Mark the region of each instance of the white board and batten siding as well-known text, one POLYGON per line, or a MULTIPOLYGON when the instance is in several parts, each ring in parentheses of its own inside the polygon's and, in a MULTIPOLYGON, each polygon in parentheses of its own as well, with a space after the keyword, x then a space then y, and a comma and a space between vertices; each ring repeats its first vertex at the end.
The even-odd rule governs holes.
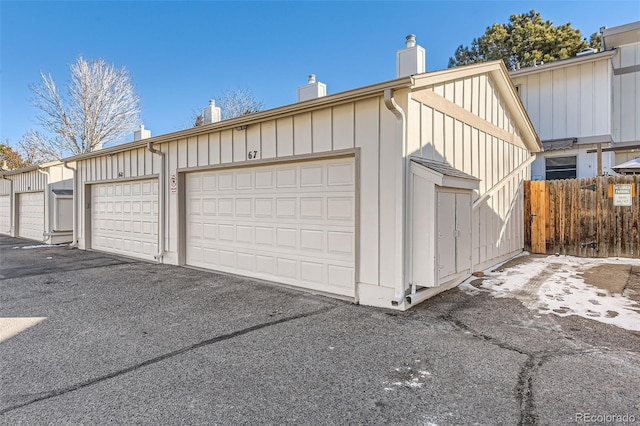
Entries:
POLYGON ((640 71, 632 69, 640 65, 640 42, 619 47, 616 54, 612 59, 614 73, 612 81, 613 89, 612 133, 614 142, 636 142, 640 141, 640 71))
MULTIPOLYGON (((618 111, 620 106, 610 100, 615 96, 615 83, 612 90, 611 81, 616 79, 612 72, 611 61, 611 52, 559 61, 546 65, 546 67, 530 68, 512 72, 513 83, 518 87, 520 97, 541 140, 546 141, 576 138, 578 143, 572 149, 552 150, 541 154, 532 165, 532 179, 544 179, 546 175, 545 158, 557 156, 576 156, 577 178, 594 176, 597 172, 597 155, 585 152, 593 147, 593 143, 601 142, 606 143, 619 141, 616 137, 616 120, 610 119, 618 111)), ((610 173, 615 161, 615 154, 605 152, 602 156, 603 173, 610 173)))
POLYGON ((530 167, 519 168, 532 155, 513 135, 520 135, 489 74, 480 74, 458 80, 429 86, 425 89, 434 92, 440 98, 452 103, 488 123, 474 124, 473 120, 460 120, 442 111, 449 109, 444 101, 445 108, 418 101, 421 95, 413 93, 414 100, 410 105, 410 114, 416 118, 419 125, 409 130, 409 154, 432 160, 444 162, 463 172, 480 179, 478 190, 474 191, 474 201, 492 191, 489 198, 472 211, 472 234, 471 255, 473 268, 477 270, 489 266, 522 250, 524 244, 523 215, 523 181, 529 178, 530 167))
MULTIPOLYGON (((165 168, 161 174, 159 156, 151 154, 144 146, 78 161, 77 190, 80 197, 86 197, 84 187, 89 186, 92 193, 95 185, 110 184, 120 180, 155 179, 163 173, 166 178, 166 233, 164 262, 172 264, 190 263, 221 270, 220 259, 210 264, 198 259, 198 243, 193 239, 188 259, 181 259, 178 252, 184 232, 178 228, 182 196, 181 190, 170 190, 170 178, 185 179, 185 184, 177 187, 196 193, 196 183, 187 179, 196 176, 201 178, 209 173, 216 176, 226 170, 236 174, 245 168, 255 175, 256 170, 294 166, 300 170, 304 164, 316 161, 325 169, 324 186, 317 189, 326 216, 329 212, 330 201, 337 186, 328 185, 329 168, 343 161, 353 165, 354 183, 345 186, 349 198, 354 198, 353 217, 344 223, 337 224, 298 217, 289 224, 297 229, 297 244, 301 243, 301 234, 305 226, 325 227, 323 244, 328 260, 315 267, 324 270, 323 284, 315 283, 308 287, 339 294, 353 294, 356 285, 355 281, 392 288, 402 272, 401 262, 395 261, 400 217, 395 210, 396 194, 402 183, 402 153, 400 148, 389 142, 396 139, 396 118, 386 107, 381 92, 378 96, 328 106, 305 112, 297 112, 251 124, 245 130, 229 129, 216 130, 193 136, 155 143, 154 148, 166 153, 165 168), (350 246, 349 250, 340 253, 337 246, 350 246), (351 243, 346 242, 352 234, 359 237, 351 243), (347 275, 351 277, 348 286, 343 278, 347 275), (335 260, 335 269, 329 262, 335 260)), ((302 258, 309 260, 304 273, 309 277, 310 264, 315 260, 310 247, 297 258, 296 275, 302 280, 302 258)), ((247 251, 252 258, 255 275, 244 274, 282 282, 287 280, 279 276, 255 271, 258 250, 254 247, 247 251)), ((277 193, 254 187, 252 196, 252 215, 257 211, 256 202, 260 197, 276 200, 277 193)), ((78 245, 88 249, 93 243, 81 226, 78 245)), ((245 223, 253 228, 252 241, 256 241, 256 227, 261 223, 255 217, 245 223)), ((238 245, 245 229, 235 226, 232 237, 238 245)), ((300 214, 304 192, 294 201, 300 214)), ((239 272, 237 253, 235 267, 223 270, 239 272)), ((87 227, 85 214, 82 210, 79 221, 87 227)), ((189 210, 190 218, 197 222, 195 210, 189 210)), ((218 234, 223 223, 218 223, 218 234)), ((86 202, 80 199, 79 206, 86 202)))
POLYGON ((552 140, 576 137, 582 138, 611 135, 611 83, 612 74, 609 55, 601 59, 560 67, 520 75, 515 71, 512 77, 514 85, 518 86, 521 99, 541 140, 552 140))

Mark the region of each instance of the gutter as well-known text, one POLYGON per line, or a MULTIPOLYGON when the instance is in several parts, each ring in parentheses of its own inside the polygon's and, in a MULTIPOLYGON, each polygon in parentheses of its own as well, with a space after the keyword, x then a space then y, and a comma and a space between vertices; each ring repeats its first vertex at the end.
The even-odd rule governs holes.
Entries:
POLYGON ((396 124, 397 139, 401 141, 403 165, 400 171, 402 174, 402 191, 396 192, 396 212, 398 218, 403 218, 402 224, 396 235, 397 245, 400 249, 396 254, 396 264, 401 266, 401 271, 400 278, 396 283, 394 297, 391 302, 393 306, 399 306, 404 302, 406 293, 405 283, 406 281, 406 263, 405 254, 409 251, 405 248, 409 241, 406 237, 408 217, 406 217, 408 209, 405 208, 407 198, 408 178, 406 171, 407 155, 406 118, 405 112, 402 109, 394 100, 394 88, 388 88, 384 90, 384 101, 385 105, 397 118, 396 124))
POLYGON ((63 166, 67 169, 71 170, 73 174, 73 181, 74 185, 73 196, 73 201, 72 224, 72 242, 69 246, 72 248, 78 248, 78 226, 77 221, 78 215, 77 210, 78 212, 77 200, 78 200, 76 184, 77 184, 77 168, 73 168, 69 166, 67 161, 63 161, 63 166))
POLYGON ((159 198, 158 202, 159 206, 158 237, 158 253, 153 257, 161 264, 165 251, 165 230, 166 226, 165 203, 166 198, 165 189, 165 153, 159 150, 153 148, 153 142, 149 141, 147 144, 147 148, 151 153, 159 156, 161 161, 158 179, 159 179, 159 198))
POLYGON ((7 181, 10 182, 10 194, 9 192, 10 197, 9 214, 9 229, 8 231, 9 235, 13 236, 13 232, 15 215, 13 211, 14 199, 14 192, 13 181, 7 177, 3 172, 2 174, 2 179, 7 181))

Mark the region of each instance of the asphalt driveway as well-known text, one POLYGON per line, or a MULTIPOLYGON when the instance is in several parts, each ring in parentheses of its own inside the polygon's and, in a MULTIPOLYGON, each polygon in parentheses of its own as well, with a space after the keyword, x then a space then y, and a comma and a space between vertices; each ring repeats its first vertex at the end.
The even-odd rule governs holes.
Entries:
POLYGON ((574 316, 539 315, 517 300, 451 290, 405 313, 375 309, 254 281, 185 268, 153 264, 65 247, 33 247, 33 242, 0 236, 0 337, 0 424, 289 424, 552 425, 630 420, 640 423, 640 333, 574 316))

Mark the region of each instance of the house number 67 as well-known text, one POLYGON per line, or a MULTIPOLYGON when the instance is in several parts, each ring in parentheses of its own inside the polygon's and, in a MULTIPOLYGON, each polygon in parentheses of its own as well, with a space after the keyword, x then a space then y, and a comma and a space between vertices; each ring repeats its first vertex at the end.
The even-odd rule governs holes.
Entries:
POLYGON ((248 154, 248 159, 256 159, 258 154, 258 151, 254 151, 249 151, 248 154))

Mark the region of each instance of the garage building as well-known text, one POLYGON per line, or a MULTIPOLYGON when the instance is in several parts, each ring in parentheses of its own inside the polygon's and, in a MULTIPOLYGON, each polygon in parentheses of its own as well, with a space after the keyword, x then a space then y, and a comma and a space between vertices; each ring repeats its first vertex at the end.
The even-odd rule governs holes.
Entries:
POLYGON ((204 268, 285 284, 376 306, 405 309, 427 297, 458 284, 473 272, 506 259, 523 249, 522 181, 529 178, 530 164, 542 146, 501 61, 425 73, 424 51, 410 35, 405 48, 398 52, 397 79, 327 96, 326 87, 311 75, 308 84, 299 88, 298 103, 222 121, 213 101, 205 111, 205 125, 145 139, 141 130, 133 142, 66 159, 76 172, 77 241, 80 248, 98 250, 166 263, 204 268))
POLYGON ((68 243, 72 241, 73 221, 73 171, 65 168, 63 163, 57 161, 35 166, 0 172, 0 233, 50 244, 68 243))

